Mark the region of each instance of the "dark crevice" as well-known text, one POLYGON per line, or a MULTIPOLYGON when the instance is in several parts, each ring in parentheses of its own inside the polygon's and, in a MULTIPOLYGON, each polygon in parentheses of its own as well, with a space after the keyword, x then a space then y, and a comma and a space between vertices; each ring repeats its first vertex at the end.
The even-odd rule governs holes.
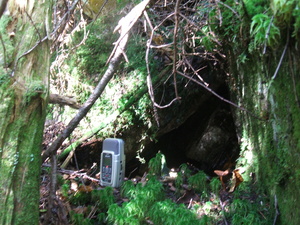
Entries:
MULTIPOLYGON (((159 137, 157 143, 152 143, 145 148, 142 155, 147 161, 154 156, 159 151, 163 153, 166 157, 167 165, 170 168, 177 168, 184 163, 189 163, 211 175, 212 175, 214 170, 224 170, 234 166, 235 161, 239 155, 239 148, 233 120, 230 109, 230 105, 215 97, 211 97, 202 104, 195 113, 191 116, 179 127, 159 137), (201 146, 199 149, 204 153, 197 153, 197 146, 201 146)), ((227 87, 224 85, 219 88, 218 94, 226 98, 229 96, 227 87)))

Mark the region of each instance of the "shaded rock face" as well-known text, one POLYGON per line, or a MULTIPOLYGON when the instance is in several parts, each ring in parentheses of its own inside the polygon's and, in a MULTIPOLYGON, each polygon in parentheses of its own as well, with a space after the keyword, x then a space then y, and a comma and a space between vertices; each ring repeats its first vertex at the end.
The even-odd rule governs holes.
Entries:
POLYGON ((239 149, 232 118, 231 119, 231 114, 228 110, 224 109, 216 109, 210 118, 203 132, 196 132, 197 137, 192 141, 186 151, 186 155, 188 159, 193 160, 201 164, 204 168, 209 170, 220 169, 229 169, 225 166, 231 166, 227 164, 232 164, 234 160, 238 155, 238 149, 239 149))
POLYGON ((91 140, 82 144, 76 148, 75 155, 76 153, 76 157, 77 158, 73 157, 70 162, 70 166, 76 169, 86 168, 87 169, 91 168, 94 164, 97 164, 98 168, 100 168, 99 163, 100 165, 100 157, 102 150, 102 140, 98 139, 94 139, 96 140, 91 140))
MULTIPOLYGON (((191 116, 185 120, 185 122, 171 131, 159 137, 157 143, 149 144, 142 155, 147 160, 154 156, 157 151, 161 151, 166 157, 168 167, 170 168, 179 166, 183 163, 191 163, 195 166, 205 171, 210 174, 213 174, 213 170, 218 169, 227 169, 232 166, 234 166, 234 163, 239 154, 239 147, 234 124, 231 113, 230 106, 215 97, 212 96, 206 100, 202 102, 191 116)), ((222 87, 220 91, 221 95, 226 97, 226 88, 222 87)))

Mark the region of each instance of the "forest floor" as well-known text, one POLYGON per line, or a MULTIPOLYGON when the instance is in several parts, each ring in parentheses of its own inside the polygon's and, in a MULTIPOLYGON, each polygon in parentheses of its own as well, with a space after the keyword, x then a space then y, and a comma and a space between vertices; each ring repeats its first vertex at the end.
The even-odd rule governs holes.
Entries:
MULTIPOLYGON (((117 204, 123 211, 127 203, 133 202, 133 198, 127 197, 135 191, 135 196, 149 194, 144 200, 151 201, 151 191, 162 191, 164 197, 153 201, 169 201, 182 208, 197 218, 198 222, 191 224, 216 224, 220 225, 261 224, 275 224, 278 216, 275 212, 277 206, 271 205, 269 200, 264 194, 260 194, 255 185, 255 173, 251 181, 244 181, 243 172, 236 169, 228 171, 214 171, 216 176, 209 176, 192 165, 184 164, 177 168, 169 169, 163 174, 154 176, 159 185, 159 189, 155 189, 157 185, 147 189, 151 174, 156 174, 163 171, 153 173, 150 168, 142 175, 135 175, 129 174, 124 180, 124 185, 119 188, 108 189, 100 185, 100 178, 99 167, 94 163, 95 159, 100 159, 98 141, 96 141, 76 150, 77 161, 63 168, 58 165, 55 172, 52 171, 52 165, 45 163, 42 166, 39 209, 40 215, 40 224, 78 224, 82 225, 97 224, 132 224, 124 222, 114 222, 108 221, 108 212, 111 205, 117 204), (132 184, 131 190, 128 191, 128 184, 132 184), (111 195, 112 199, 102 195, 111 195), (203 217, 209 218, 204 222, 203 217), (112 192, 104 192, 108 190, 112 192)), ((44 150, 56 134, 64 128, 63 124, 56 124, 46 130, 44 138, 44 150)), ((145 213, 140 224, 152 224, 159 225, 162 223, 155 222, 145 213)), ((161 158, 156 156, 152 162, 160 164, 161 169, 161 158)), ((151 159, 148 165, 151 169, 151 159)), ((173 204, 172 209, 176 211, 173 204)))
MULTIPOLYGON (((99 184, 100 175, 93 168, 77 170, 57 168, 56 186, 52 192, 50 165, 44 164, 42 168, 40 192, 40 224, 107 224, 99 221, 99 201, 91 201, 91 193, 96 190, 104 190, 105 188, 99 184), (79 222, 73 218, 74 214, 80 214, 82 221, 97 221, 92 223, 79 222)), ((157 178, 163 186, 163 190, 166 198, 179 205, 183 203, 187 210, 192 210, 200 218, 205 215, 214 218, 213 222, 203 223, 198 224, 217 224, 221 225, 236 224, 240 222, 244 222, 242 217, 236 223, 231 213, 232 210, 236 212, 243 211, 247 217, 255 212, 256 221, 260 224, 267 224, 270 207, 269 203, 263 201, 261 196, 252 191, 242 191, 238 196, 233 192, 229 192, 229 187, 215 186, 220 188, 219 193, 215 194, 211 190, 204 198, 202 193, 196 190, 186 180, 180 184, 180 190, 178 190, 178 185, 175 178, 178 171, 169 172, 171 176, 157 178), (259 203, 260 207, 254 206, 259 203)), ((128 198, 123 196, 121 188, 113 188, 114 203, 116 203, 120 206, 125 202, 130 202, 128 198)), ((147 181, 147 172, 142 176, 136 176, 130 179, 136 187, 139 184, 144 185, 147 181)), ((145 219, 144 224, 155 224, 149 219, 145 219)), ((249 224, 258 224, 256 223, 246 223, 249 224)))

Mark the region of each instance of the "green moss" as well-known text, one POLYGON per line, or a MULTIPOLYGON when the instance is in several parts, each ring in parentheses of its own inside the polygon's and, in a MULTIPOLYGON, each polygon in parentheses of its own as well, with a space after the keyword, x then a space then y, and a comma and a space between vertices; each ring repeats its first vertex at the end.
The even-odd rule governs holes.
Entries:
POLYGON ((26 104, 30 103, 34 98, 41 96, 42 98, 46 98, 44 97, 42 97, 46 92, 47 89, 46 89, 45 85, 38 81, 39 82, 34 82, 30 83, 30 84, 25 93, 25 95, 24 100, 26 104))
POLYGON ((208 190, 208 180, 207 176, 203 171, 199 171, 198 173, 188 178, 188 182, 190 186, 196 190, 197 192, 201 193, 201 197, 204 198, 208 196, 209 195, 208 190))
MULTIPOLYGON (((3 15, 0 20, 0 33, 1 37, 0 48, 0 66, 6 68, 12 63, 13 58, 14 48, 12 40, 10 38, 6 28, 11 21, 13 19, 9 16, 5 15, 3 15)), ((0 70, 0 74, 1 76, 1 72, 0 70)))
MULTIPOLYGON (((267 83, 270 91, 259 97, 261 81, 268 80, 266 72, 273 75, 272 71, 260 70, 262 64, 272 63, 268 68, 276 68, 277 64, 274 62, 267 62, 268 58, 259 59, 259 54, 249 56, 249 60, 243 67, 239 67, 239 75, 236 79, 241 80, 239 84, 244 90, 240 95, 245 106, 249 110, 256 113, 257 115, 261 115, 262 110, 266 111, 268 116, 268 121, 262 122, 248 115, 239 115, 239 117, 244 123, 242 127, 243 133, 243 142, 241 155, 238 165, 246 168, 246 172, 242 177, 252 178, 247 180, 257 182, 258 186, 258 190, 268 193, 270 201, 274 204, 275 194, 277 197, 280 210, 282 223, 296 224, 300 221, 294 216, 299 212, 295 202, 299 200, 299 182, 296 178, 299 170, 299 108, 295 100, 295 96, 292 79, 289 73, 289 67, 287 61, 283 61, 281 69, 276 78, 273 82, 267 83), (264 107, 263 102, 260 98, 267 99, 268 106, 264 107)), ((232 221, 239 221, 242 217, 235 216, 232 221)), ((275 213, 275 207, 269 209, 275 213)))
POLYGON ((267 1, 263 0, 243 0, 246 12, 249 17, 252 17, 256 15, 264 12, 268 7, 267 1))
MULTIPOLYGON (((112 24, 116 23, 118 20, 115 15, 113 16, 102 16, 96 21, 88 25, 86 29, 89 30, 89 36, 86 40, 84 45, 80 45, 76 52, 75 57, 75 61, 72 62, 73 66, 80 69, 80 79, 89 80, 86 78, 90 78, 98 74, 103 74, 106 69, 106 62, 113 48, 112 41, 117 39, 119 35, 115 34, 112 35, 114 26, 112 24)), ((75 44, 80 42, 84 39, 85 31, 77 32, 73 41, 75 44)))

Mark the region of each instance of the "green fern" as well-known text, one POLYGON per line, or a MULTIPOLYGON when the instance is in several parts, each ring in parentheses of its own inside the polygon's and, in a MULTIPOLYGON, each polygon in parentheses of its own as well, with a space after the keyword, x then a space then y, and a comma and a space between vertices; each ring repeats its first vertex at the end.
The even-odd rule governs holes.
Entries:
POLYGON ((209 184, 209 186, 211 190, 215 195, 219 195, 219 191, 221 190, 221 183, 218 177, 213 177, 215 178, 212 178, 209 184))
POLYGON ((274 23, 272 18, 265 14, 256 14, 252 19, 251 27, 250 29, 250 33, 254 38, 254 44, 255 48, 265 45, 272 47, 273 47, 277 44, 280 37, 280 30, 274 23))
POLYGON ((85 219, 83 214, 80 214, 71 212, 71 221, 72 221, 74 225, 92 225, 92 223, 90 219, 86 218, 85 219))
POLYGON ((201 193, 203 198, 208 196, 208 181, 207 176, 203 171, 199 171, 198 173, 190 177, 189 176, 188 182, 190 186, 196 190, 196 191, 201 193))
POLYGON ((91 194, 92 203, 93 202, 98 202, 98 206, 100 210, 106 211, 109 207, 111 205, 115 202, 115 199, 113 193, 113 188, 111 187, 105 187, 104 189, 98 190, 93 190, 91 194))
POLYGON ((163 156, 162 153, 157 153, 155 157, 151 159, 150 158, 149 165, 149 173, 152 174, 159 176, 161 175, 162 163, 163 156))
POLYGON ((123 195, 129 197, 130 201, 125 203, 120 207, 115 204, 110 205, 108 211, 108 220, 113 224, 138 224, 145 220, 145 218, 149 210, 155 202, 162 201, 165 197, 164 191, 161 182, 156 179, 156 176, 148 175, 146 184, 138 183, 135 187, 132 182, 126 182, 122 187, 122 191, 123 195))
POLYGON ((133 182, 130 180, 126 181, 125 181, 121 187, 121 196, 127 198, 131 199, 132 198, 133 198, 136 192, 135 186, 133 182))
POLYGON ((159 201, 161 202, 156 202, 149 211, 149 216, 152 222, 155 224, 173 225, 175 224, 179 225, 183 225, 190 224, 191 225, 200 223, 200 220, 197 219, 196 214, 186 209, 187 208, 183 205, 178 205, 170 200, 168 199, 169 200, 159 201))

